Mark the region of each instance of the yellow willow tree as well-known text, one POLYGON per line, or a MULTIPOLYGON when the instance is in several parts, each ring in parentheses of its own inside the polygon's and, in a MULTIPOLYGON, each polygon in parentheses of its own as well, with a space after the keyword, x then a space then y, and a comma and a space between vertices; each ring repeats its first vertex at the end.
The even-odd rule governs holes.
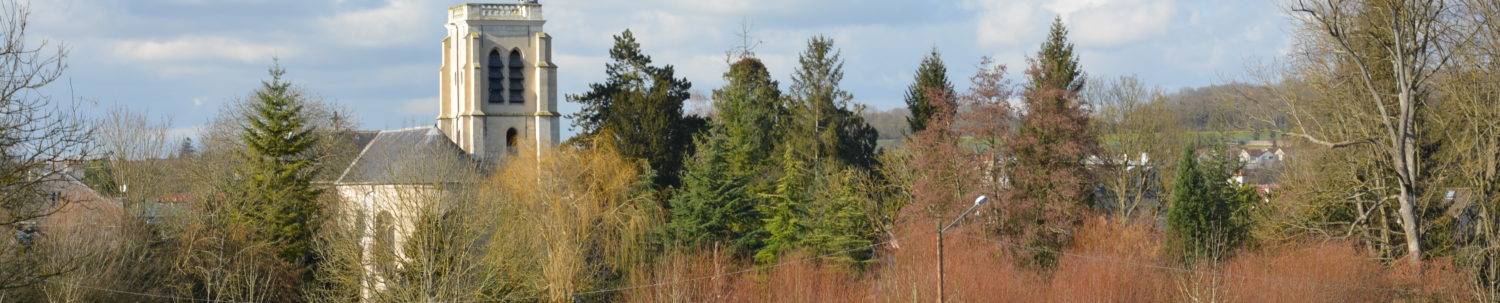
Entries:
POLYGON ((541 297, 548 301, 563 302, 575 301, 574 294, 606 288, 617 283, 628 269, 643 266, 648 256, 653 254, 652 234, 659 230, 664 216, 651 188, 651 176, 643 173, 645 163, 622 157, 609 146, 596 141, 582 148, 566 147, 539 155, 524 150, 496 170, 482 190, 482 196, 499 198, 497 228, 488 247, 490 261, 510 282, 510 298, 541 297))

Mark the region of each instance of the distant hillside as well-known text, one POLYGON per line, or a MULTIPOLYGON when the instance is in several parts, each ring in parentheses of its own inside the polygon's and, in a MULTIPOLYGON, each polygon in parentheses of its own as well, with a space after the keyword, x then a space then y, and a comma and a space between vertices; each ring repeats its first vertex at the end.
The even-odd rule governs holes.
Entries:
POLYGON ((906 120, 910 113, 908 109, 904 107, 899 107, 886 110, 869 109, 861 113, 866 122, 877 130, 879 134, 879 139, 884 140, 890 140, 901 139, 909 130, 906 120))

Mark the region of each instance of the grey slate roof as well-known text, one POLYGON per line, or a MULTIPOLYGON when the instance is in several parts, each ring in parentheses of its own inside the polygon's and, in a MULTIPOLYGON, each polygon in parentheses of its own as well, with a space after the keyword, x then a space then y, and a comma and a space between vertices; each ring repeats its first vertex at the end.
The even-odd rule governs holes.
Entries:
POLYGON ((424 126, 397 130, 386 130, 371 132, 360 132, 356 134, 356 143, 365 142, 362 151, 335 182, 337 184, 400 184, 423 183, 447 183, 472 181, 472 175, 468 174, 478 165, 469 159, 464 152, 436 127, 424 126))

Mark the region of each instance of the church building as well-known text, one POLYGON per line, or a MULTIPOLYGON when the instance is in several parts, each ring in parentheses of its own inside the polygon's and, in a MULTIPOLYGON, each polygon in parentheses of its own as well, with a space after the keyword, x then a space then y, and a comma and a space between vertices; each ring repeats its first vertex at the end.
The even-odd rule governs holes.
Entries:
POLYGON ((540 152, 557 143, 560 133, 556 86, 557 81, 556 66, 551 63, 551 39, 542 29, 544 22, 541 7, 535 0, 516 4, 463 4, 450 8, 446 37, 442 42, 442 66, 440 70, 440 113, 437 119, 437 127, 467 153, 487 159, 501 159, 517 150, 518 145, 525 144, 540 152))
MULTIPOLYGON (((560 133, 557 109, 557 66, 552 63, 551 37, 543 31, 542 5, 533 0, 524 0, 514 3, 469 3, 450 7, 447 12, 446 36, 441 42, 441 64, 439 68, 439 112, 435 125, 394 130, 364 131, 356 135, 356 146, 362 146, 358 155, 333 184, 344 204, 341 208, 356 229, 363 230, 361 241, 367 271, 375 271, 372 251, 389 250, 398 258, 403 258, 400 248, 412 229, 413 210, 430 209, 451 188, 482 180, 486 168, 495 167, 522 151, 547 152, 559 142, 560 133)), ((364 291, 384 288, 384 282, 374 277, 364 291)))

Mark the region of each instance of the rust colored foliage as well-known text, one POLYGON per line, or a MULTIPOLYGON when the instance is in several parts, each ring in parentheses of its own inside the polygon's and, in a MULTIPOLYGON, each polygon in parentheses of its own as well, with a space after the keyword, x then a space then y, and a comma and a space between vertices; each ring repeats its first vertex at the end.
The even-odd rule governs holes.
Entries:
POLYGON ((996 63, 986 56, 977 64, 978 72, 972 77, 969 91, 955 97, 942 90, 929 90, 927 100, 954 100, 958 102, 941 102, 933 105, 937 109, 929 119, 927 128, 917 133, 910 143, 913 157, 907 166, 915 177, 910 188, 916 208, 935 218, 952 218, 965 208, 978 195, 996 195, 1004 186, 1003 169, 1006 165, 1004 150, 1005 140, 1012 135, 1016 119, 1008 102, 1013 94, 1011 82, 1005 78, 1006 66, 996 63))
POLYGON ((963 209, 965 198, 971 198, 972 192, 977 191, 980 179, 975 177, 983 172, 977 152, 960 146, 961 137, 953 129, 956 107, 953 102, 941 101, 955 99, 947 91, 936 89, 927 89, 925 100, 942 102, 933 102, 934 111, 927 121, 927 128, 917 133, 910 145, 914 156, 907 165, 916 177, 913 181, 911 189, 914 204, 932 216, 941 217, 950 217, 963 209))
MULTIPOLYGON (((1017 266, 1019 257, 1007 246, 984 236, 982 225, 961 225, 948 231, 944 245, 946 302, 1310 302, 1473 301, 1466 274, 1443 260, 1431 261, 1419 272, 1401 264, 1389 267, 1366 257, 1366 251, 1347 243, 1287 243, 1257 251, 1247 251, 1221 263, 1202 263, 1189 269, 1177 264, 1163 249, 1162 234, 1149 225, 1099 217, 1084 221, 1072 243, 1050 271, 1017 266)), ((724 253, 674 254, 663 259, 650 271, 632 273, 631 285, 654 285, 628 291, 619 298, 632 302, 925 302, 937 295, 936 234, 932 231, 938 220, 908 208, 894 233, 905 236, 879 249, 876 267, 856 274, 812 259, 765 269, 752 268, 753 263, 735 260, 724 253)), ((794 255, 782 260, 803 260, 807 255, 794 255)))
MULTIPOLYGON (((1019 126, 1014 135, 1008 138, 1000 151, 1008 186, 1001 192, 1002 202, 993 230, 1001 236, 1027 245, 1057 250, 1065 247, 1073 236, 1073 231, 1086 216, 1092 192, 1092 178, 1085 164, 1095 147, 1095 138, 1088 128, 1088 113, 1074 91, 1063 88, 1033 86, 1024 91, 1025 112, 1019 116, 1019 126)), ((1017 252, 1030 255, 1031 263, 1045 268, 1055 265, 1055 255, 1049 253, 1029 252, 1017 252)), ((1027 74, 1035 76, 1041 71, 1034 60, 1027 74)))
POLYGON ((1066 251, 1074 255, 1063 256, 1047 284, 1046 301, 1129 302, 1164 302, 1181 301, 1174 298, 1176 291, 1173 272, 1137 264, 1155 264, 1162 258, 1161 239, 1146 226, 1099 218, 1086 221, 1075 240, 1073 247, 1066 251))
POLYGON ((1416 271, 1406 264, 1393 264, 1389 267, 1369 258, 1366 252, 1350 243, 1329 242, 1300 244, 1268 249, 1235 257, 1222 266, 1230 278, 1223 278, 1228 300, 1240 302, 1373 302, 1416 299, 1421 300, 1462 301, 1473 300, 1466 288, 1466 274, 1453 268, 1450 261, 1438 260, 1424 262, 1423 270, 1416 271))
MULTIPOLYGON (((1020 126, 1016 134, 1008 142, 1007 147, 1015 162, 1010 166, 1011 200, 1062 210, 1062 206, 1085 205, 1090 196, 1091 177, 1084 163, 1094 152, 1095 139, 1088 127, 1088 114, 1074 92, 1063 89, 1041 87, 1028 89, 1024 97, 1026 112, 1020 116, 1020 126)), ((1031 74, 1038 73, 1036 66, 1026 72, 1031 74)))

